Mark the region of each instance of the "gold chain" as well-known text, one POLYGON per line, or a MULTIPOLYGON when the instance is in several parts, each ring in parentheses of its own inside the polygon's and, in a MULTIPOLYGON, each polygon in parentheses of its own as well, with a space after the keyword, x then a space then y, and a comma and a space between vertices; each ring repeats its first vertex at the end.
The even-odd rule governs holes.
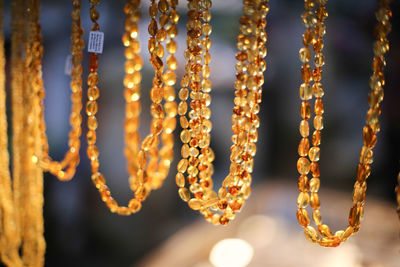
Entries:
POLYGON ((211 86, 209 65, 211 58, 209 51, 211 44, 210 36, 212 28, 209 23, 211 19, 211 0, 188 0, 187 47, 184 54, 187 61, 179 95, 181 101, 178 107, 178 112, 182 129, 180 136, 182 143, 181 153, 182 159, 178 162, 176 182, 179 188, 179 194, 182 200, 188 202, 189 207, 200 212, 210 223, 226 225, 234 218, 236 212, 240 211, 245 201, 250 196, 253 165, 253 158, 256 153, 256 143, 258 136, 259 119, 257 115, 260 109, 259 105, 261 101, 262 85, 264 81, 263 75, 266 65, 263 59, 267 53, 265 45, 267 37, 264 29, 266 25, 266 16, 269 10, 268 1, 244 0, 243 15, 239 20, 241 26, 237 44, 239 51, 236 55, 237 62, 236 67, 235 98, 232 119, 233 124, 232 128, 233 134, 232 138, 230 171, 217 193, 212 189, 213 185, 212 175, 214 170, 213 164, 214 154, 210 147, 210 133, 212 126, 210 120, 211 112, 208 107, 211 101, 211 86), (189 108, 187 102, 191 98, 189 108))
POLYGON ((322 67, 326 62, 322 53, 323 45, 323 37, 327 31, 324 22, 328 15, 325 6, 327 0, 305 0, 305 11, 302 17, 306 30, 303 35, 303 41, 304 47, 300 49, 299 56, 303 65, 301 70, 303 82, 300 87, 300 97, 302 101, 300 112, 302 119, 299 130, 302 137, 298 148, 298 152, 300 157, 297 163, 297 169, 301 176, 298 181, 299 193, 297 201, 297 218, 300 225, 304 227, 304 234, 309 241, 328 247, 334 247, 347 240, 349 236, 358 231, 364 211, 365 194, 367 186, 366 180, 370 173, 371 169, 370 165, 374 159, 372 149, 375 145, 380 127, 378 118, 381 112, 380 103, 383 99, 383 88, 385 81, 383 72, 386 64, 384 56, 389 49, 387 34, 391 31, 389 0, 379 0, 380 6, 376 14, 378 22, 375 28, 376 40, 374 44, 373 73, 370 79, 371 90, 368 96, 369 109, 366 118, 366 125, 363 129, 363 145, 360 155, 360 162, 357 168, 356 180, 353 193, 353 206, 350 210, 349 217, 349 225, 345 230, 337 231, 334 235, 328 226, 322 223, 320 211, 320 202, 318 192, 320 185, 320 172, 318 163, 320 156, 321 131, 323 127, 323 117, 324 109, 322 99, 324 93, 321 81, 322 67), (312 135, 312 147, 310 147, 309 134, 310 129, 308 121, 311 117, 311 108, 309 102, 315 96, 314 111, 314 131, 312 135), (309 204, 313 210, 312 218, 317 227, 318 231, 310 225, 310 219, 306 208, 309 204), (314 51, 314 64, 315 68, 312 72, 309 63, 311 54, 310 45, 314 51), (310 171, 312 175, 311 179, 307 178, 310 171))
MULTIPOLYGON (((41 138, 43 150, 43 157, 41 161, 41 165, 44 171, 48 171, 54 175, 59 179, 63 181, 67 181, 73 178, 80 159, 79 155, 82 117, 81 118, 82 102, 82 84, 83 82, 81 77, 82 71, 82 62, 83 56, 82 51, 84 47, 83 35, 83 31, 80 20, 81 0, 73 0, 73 9, 71 14, 72 20, 71 48, 72 62, 71 81, 70 86, 72 93, 71 97, 72 107, 70 118, 70 123, 71 127, 68 144, 69 148, 61 162, 53 161, 49 155, 49 147, 46 132, 46 128, 44 114, 44 106, 43 102, 45 94, 42 77, 41 74, 37 85, 41 99, 40 104, 40 122, 41 138)), ((37 39, 39 43, 40 56, 37 63, 41 72, 43 48, 42 37, 39 30, 37 35, 37 39)), ((37 21, 39 27, 39 21, 37 21)))
MULTIPOLYGON (((150 53, 150 61, 155 71, 152 88, 150 94, 152 102, 151 107, 151 113, 152 119, 150 129, 151 133, 145 137, 141 145, 138 132, 140 109, 140 91, 142 60, 139 54, 140 50, 138 39, 138 22, 140 18, 139 6, 140 0, 128 0, 124 10, 126 14, 125 27, 126 32, 122 39, 125 48, 125 56, 126 60, 125 69, 126 74, 124 79, 126 107, 125 130, 125 154, 127 158, 130 186, 135 196, 130 200, 128 206, 119 206, 112 197, 110 191, 105 182, 105 178, 99 171, 99 153, 96 143, 96 131, 98 124, 95 116, 98 110, 97 101, 100 94, 97 86, 99 77, 97 72, 98 66, 98 54, 90 53, 90 73, 88 77, 88 101, 86 107, 86 113, 88 117, 87 153, 91 162, 92 180, 103 200, 111 211, 123 215, 128 215, 138 212, 141 208, 141 202, 146 199, 151 190, 160 187, 167 175, 173 158, 173 132, 176 126, 177 107, 175 101, 174 85, 176 80, 175 71, 177 67, 177 61, 174 56, 177 46, 174 40, 177 34, 177 29, 176 25, 179 19, 176 9, 178 3, 177 0, 169 0, 151 1, 149 12, 151 20, 149 24, 148 31, 151 36, 148 43, 148 49, 150 53), (169 54, 167 61, 167 69, 164 73, 164 47, 162 42, 169 38, 166 47, 169 54), (162 149, 158 150, 160 139, 163 143, 162 149), (160 12, 158 23, 155 19, 160 12), (164 105, 161 104, 164 99, 164 105)), ((100 0, 90 0, 90 17, 93 22, 92 31, 98 31, 100 28, 98 23, 99 13, 96 8, 100 0)))

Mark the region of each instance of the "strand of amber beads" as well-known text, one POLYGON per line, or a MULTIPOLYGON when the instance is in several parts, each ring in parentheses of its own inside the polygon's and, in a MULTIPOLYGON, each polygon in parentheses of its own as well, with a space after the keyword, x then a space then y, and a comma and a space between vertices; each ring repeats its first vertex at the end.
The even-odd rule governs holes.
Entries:
MULTIPOLYGON (((126 146, 125 153, 127 157, 128 169, 130 176, 130 186, 135 196, 130 200, 128 206, 119 206, 116 201, 112 198, 111 193, 105 182, 105 178, 99 171, 99 153, 96 143, 96 131, 98 124, 95 116, 98 110, 96 101, 100 94, 97 87, 98 79, 98 54, 90 53, 90 73, 88 77, 88 100, 86 110, 88 117, 87 153, 91 163, 93 183, 99 191, 102 199, 112 212, 116 212, 120 215, 129 215, 140 210, 142 201, 147 197, 151 190, 159 187, 167 175, 173 156, 173 137, 172 133, 176 125, 175 116, 178 110, 175 103, 174 86, 176 79, 174 71, 177 67, 177 62, 174 56, 176 49, 175 37, 177 33, 176 23, 180 19, 176 11, 177 0, 168 1, 162 0, 157 2, 153 0, 150 5, 149 12, 151 18, 148 29, 150 36, 148 47, 150 54, 150 61, 155 71, 152 88, 150 93, 152 102, 151 109, 152 122, 150 127, 151 132, 139 146, 140 138, 138 133, 140 109, 140 89, 142 60, 139 54, 140 48, 138 40, 138 22, 140 18, 139 7, 141 1, 133 0, 128 0, 124 10, 126 14, 125 27, 126 32, 122 39, 125 49, 126 64, 125 68, 126 74, 124 79, 126 108, 125 133, 126 146), (162 42, 169 38, 167 45, 167 51, 170 55, 167 59, 167 70, 164 74, 164 64, 162 59, 164 55, 164 49, 162 42), (164 146, 158 151, 160 135, 164 146), (159 12, 159 28, 156 18, 159 12), (165 100, 164 106, 160 104, 165 100)), ((99 26, 97 22, 99 14, 95 7, 99 4, 99 0, 91 0, 90 16, 94 24, 91 31, 99 31, 99 26)))
POLYGON ((263 73, 267 67, 263 59, 267 53, 265 45, 267 37, 264 29, 266 25, 266 16, 269 10, 268 1, 244 0, 243 14, 239 20, 240 25, 240 32, 238 36, 237 47, 239 51, 236 55, 238 62, 236 66, 235 98, 232 119, 233 141, 230 158, 231 163, 229 175, 225 178, 218 193, 212 189, 213 185, 212 179, 214 154, 210 146, 210 133, 212 126, 210 120, 211 112, 208 107, 211 101, 210 93, 212 88, 209 78, 210 72, 209 64, 211 57, 209 50, 211 46, 210 36, 212 29, 209 23, 211 19, 210 9, 212 4, 210 0, 188 0, 187 47, 184 54, 187 61, 179 95, 181 101, 178 107, 178 112, 182 129, 180 136, 182 142, 181 153, 182 158, 179 162, 177 168, 176 183, 179 188, 178 192, 182 200, 188 202, 189 207, 200 212, 206 220, 216 225, 225 225, 234 219, 236 212, 240 211, 245 201, 249 197, 251 190, 251 175, 253 168, 253 158, 256 152, 256 143, 258 136, 259 119, 257 115, 260 107, 263 80, 263 73), (190 97, 190 103, 189 108, 187 103, 190 97))
MULTIPOLYGON (((69 137, 68 144, 69 148, 61 161, 53 161, 49 155, 49 147, 46 132, 46 127, 44 115, 44 105, 43 101, 45 96, 45 92, 41 75, 37 85, 39 88, 39 94, 41 98, 40 105, 40 125, 43 154, 40 164, 44 171, 48 171, 54 175, 60 180, 65 181, 72 179, 80 160, 79 152, 80 146, 80 138, 82 130, 81 126, 82 122, 81 112, 82 108, 82 84, 83 82, 81 77, 82 71, 82 62, 83 56, 82 51, 84 47, 83 34, 83 30, 81 26, 80 16, 81 6, 81 0, 73 0, 73 9, 71 14, 72 20, 71 31, 71 45, 70 50, 72 57, 72 66, 70 87, 72 92, 71 96, 72 106, 70 117, 70 123, 71 129, 69 133, 69 137)), ((43 46, 42 43, 42 37, 39 30, 37 37, 38 41, 40 44, 39 51, 40 55, 37 64, 41 69, 42 61, 43 46)))
POLYGON ((43 235, 44 231, 43 208, 44 201, 43 192, 43 171, 38 161, 42 158, 42 149, 40 125, 40 109, 41 69, 41 59, 42 50, 40 34, 39 15, 39 0, 27 1, 25 12, 26 19, 25 36, 26 40, 25 55, 25 67, 26 79, 24 79, 23 97, 24 109, 24 133, 26 140, 23 152, 24 172, 23 182, 21 185, 23 196, 21 206, 19 207, 21 216, 20 225, 22 241, 21 253, 24 266, 44 266, 44 256, 46 245, 45 240, 43 235))
POLYGON ((391 27, 389 20, 391 16, 389 1, 384 0, 380 1, 380 6, 376 14, 378 22, 375 28, 376 39, 374 46, 373 73, 370 80, 371 90, 368 97, 368 101, 370 108, 367 114, 366 125, 363 129, 363 145, 360 155, 360 162, 357 168, 356 179, 353 194, 353 205, 349 213, 348 227, 333 234, 328 226, 322 222, 318 192, 320 185, 320 172, 318 163, 320 155, 321 131, 323 127, 323 117, 324 109, 322 99, 324 93, 321 81, 322 67, 325 61, 322 53, 323 45, 323 36, 326 32, 324 22, 328 15, 325 8, 326 0, 305 0, 305 11, 302 16, 303 22, 307 29, 303 35, 303 41, 304 47, 299 51, 300 59, 303 63, 302 72, 303 82, 300 87, 300 97, 303 101, 300 110, 302 120, 300 124, 300 132, 302 139, 299 145, 298 152, 300 157, 297 163, 297 168, 300 175, 298 185, 300 192, 297 201, 298 208, 297 217, 300 225, 304 227, 304 234, 309 241, 328 247, 335 247, 346 240, 354 233, 358 232, 364 209, 366 186, 366 180, 370 173, 371 169, 370 165, 373 160, 372 148, 376 145, 377 135, 380 129, 378 118, 380 114, 380 103, 383 99, 383 88, 385 81, 383 72, 385 64, 384 54, 389 50, 387 35, 390 31, 391 27), (314 111, 314 132, 312 136, 312 147, 310 147, 309 134, 309 125, 308 121, 311 117, 311 108, 309 102, 315 96, 314 111), (310 225, 310 219, 306 208, 309 204, 313 210, 312 218, 317 227, 318 231, 310 225), (311 73, 311 68, 308 63, 311 57, 310 45, 314 52, 314 63, 315 69, 311 73), (311 171, 312 179, 307 177, 311 171))

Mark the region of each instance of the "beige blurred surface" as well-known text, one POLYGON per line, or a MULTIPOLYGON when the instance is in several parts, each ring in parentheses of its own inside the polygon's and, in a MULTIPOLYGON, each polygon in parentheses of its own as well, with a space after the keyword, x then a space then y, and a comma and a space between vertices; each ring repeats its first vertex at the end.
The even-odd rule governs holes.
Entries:
MULTIPOLYGON (((209 260, 209 255, 212 248, 218 241, 228 238, 239 238, 245 240, 253 247, 254 255, 248 266, 343 266, 381 266, 396 267, 400 266, 400 224, 396 215, 394 203, 390 203, 376 199, 367 196, 364 219, 359 233, 353 236, 345 243, 336 248, 324 248, 308 242, 304 237, 302 229, 297 223, 295 214, 297 193, 295 184, 268 183, 256 185, 252 195, 246 204, 242 212, 238 214, 236 220, 226 227, 212 225, 201 218, 193 223, 182 229, 145 257, 137 266, 150 267, 168 266, 187 267, 213 267, 209 260)), ((346 226, 348 211, 351 206, 351 192, 340 192, 321 190, 322 213, 324 222, 328 224, 333 232, 346 226)))

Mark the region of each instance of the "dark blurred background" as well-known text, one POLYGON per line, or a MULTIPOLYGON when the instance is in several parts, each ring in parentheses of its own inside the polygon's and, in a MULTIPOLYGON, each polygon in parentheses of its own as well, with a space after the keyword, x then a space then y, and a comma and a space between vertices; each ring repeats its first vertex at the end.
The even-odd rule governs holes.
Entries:
MULTIPOLYGON (((175 178, 177 160, 173 162, 170 174, 161 189, 154 191, 144 203, 140 213, 127 217, 121 217, 109 212, 91 181, 89 163, 85 153, 86 141, 82 139, 81 161, 75 178, 67 184, 45 174, 45 235, 47 243, 46 266, 146 266, 145 259, 165 242, 200 219, 199 213, 190 210, 178 197, 175 178)), ((350 201, 359 154, 362 144, 362 129, 367 109, 368 80, 371 74, 374 15, 376 1, 335 0, 328 2, 327 32, 324 51, 326 62, 323 74, 325 111, 321 159, 322 203, 330 201, 335 203, 342 194, 350 201), (325 190, 334 192, 331 200, 323 195, 325 190)), ((268 183, 283 191, 279 199, 255 204, 259 206, 274 207, 288 223, 290 231, 301 233, 295 217, 297 172, 296 168, 297 148, 300 137, 298 132, 300 103, 298 88, 301 82, 298 52, 302 45, 301 36, 304 30, 300 16, 303 11, 303 1, 271 0, 267 26, 268 42, 267 67, 260 115, 261 123, 254 175, 254 188, 268 188, 268 183), (284 210, 287 204, 293 212, 284 210)), ((99 60, 100 84, 98 144, 100 149, 101 169, 116 199, 121 203, 126 203, 132 194, 129 189, 123 153, 123 135, 124 105, 122 81, 124 74, 123 47, 121 41, 124 20, 123 1, 104 1, 99 5, 100 17, 99 24, 105 35, 104 51, 99 60)), ((65 60, 69 52, 72 1, 60 0, 54 1, 41 1, 40 21, 43 29, 44 45, 43 73, 46 91, 45 111, 51 155, 59 160, 67 148, 70 105, 69 77, 64 74, 65 60)), ((212 11, 213 41, 211 66, 213 86, 211 109, 213 113, 212 146, 216 153, 214 180, 217 188, 228 170, 230 141, 231 111, 233 106, 234 58, 238 21, 242 6, 240 0, 214 1, 212 11)), ((399 1, 393 1, 393 30, 389 37, 391 49, 387 56, 385 96, 382 108, 381 127, 374 153, 373 171, 368 181, 367 201, 381 201, 394 214, 394 189, 397 173, 400 169, 400 117, 399 102, 400 68, 399 1)), ((143 1, 143 21, 139 32, 145 64, 143 87, 141 136, 148 132, 149 104, 148 91, 153 74, 147 55, 147 1, 143 1)), ((186 39, 185 22, 185 1, 180 1, 179 48, 177 55, 179 60, 178 79, 182 76, 184 61, 182 56, 186 39)), ((88 17, 89 4, 83 0, 82 17, 86 43, 91 24, 88 17)), ((10 45, 10 3, 6 0, 5 30, 8 53, 10 45)), ((344 227, 349 205, 332 211, 342 219, 338 225, 344 227)), ((175 158, 179 160, 180 140, 176 137, 175 158)), ((195 249, 197 242, 190 241, 185 249, 195 249)), ((208 266, 207 265, 182 263, 175 266, 208 266)), ((85 48, 84 68, 87 72, 88 56, 85 48)), ((164 262, 151 266, 172 266, 164 262)), ((255 205, 251 196, 248 206, 255 205)), ((227 231, 220 226, 214 231, 227 231)), ((83 137, 87 131, 84 123, 83 137)), ((395 234, 399 227, 391 229, 395 234)), ((249 266, 265 266, 254 263, 249 266)), ((375 219, 386 221, 385 217, 375 219)), ((272 266, 292 266, 278 264, 272 266)), ((400 255, 397 247, 397 260, 400 255)))

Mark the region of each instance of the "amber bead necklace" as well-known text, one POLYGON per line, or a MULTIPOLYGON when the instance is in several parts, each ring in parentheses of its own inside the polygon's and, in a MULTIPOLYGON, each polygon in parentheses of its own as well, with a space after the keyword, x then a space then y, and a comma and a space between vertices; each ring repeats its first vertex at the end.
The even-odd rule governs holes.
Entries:
MULTIPOLYGON (((39 30, 37 26, 38 12, 38 1, 33 0, 29 1, 16 0, 11 2, 11 24, 12 28, 11 45, 11 74, 12 106, 13 114, 12 118, 13 130, 13 175, 12 180, 9 169, 9 158, 7 146, 7 124, 5 104, 5 75, 4 40, 3 35, 1 31, 0 52, 0 189, 0 213, 1 217, 0 224, 0 252, 1 260, 8 266, 44 266, 45 241, 43 235, 44 228, 43 221, 43 173, 38 161, 42 153, 39 125, 39 92, 37 84, 40 71, 37 64, 37 60, 40 55, 40 45, 36 37, 39 30)), ((1 10, 0 21, 4 17, 1 10)))
POLYGON ((182 129, 180 136, 182 142, 181 153, 182 158, 179 162, 177 168, 176 183, 179 188, 179 194, 182 200, 188 202, 189 207, 200 212, 206 220, 216 225, 225 225, 234 219, 236 212, 240 211, 245 201, 250 196, 253 165, 253 158, 256 153, 256 143, 258 136, 259 119, 257 115, 260 109, 259 105, 261 101, 262 85, 264 81, 263 72, 267 67, 263 59, 267 53, 265 45, 267 38, 265 30, 266 22, 266 16, 269 10, 268 1, 248 0, 243 1, 243 15, 239 18, 240 28, 237 43, 238 48, 236 70, 235 95, 232 119, 232 129, 233 133, 230 159, 231 163, 229 173, 224 180, 221 187, 217 192, 212 189, 213 185, 212 179, 214 154, 210 146, 210 133, 212 126, 210 120, 211 112, 209 107, 211 100, 210 62, 211 56, 209 52, 211 45, 210 35, 212 30, 210 23, 211 17, 210 9, 212 4, 211 0, 188 0, 187 47, 184 54, 187 61, 179 95, 181 101, 178 107, 178 112, 182 129))
MULTIPOLYGON (((126 74, 123 83, 125 87, 126 115, 124 127, 125 131, 125 153, 127 160, 130 186, 135 195, 129 202, 128 206, 119 206, 112 196, 109 189, 105 183, 105 178, 99 171, 99 153, 96 143, 96 131, 98 124, 95 116, 98 110, 97 101, 99 96, 98 81, 98 54, 90 52, 90 73, 88 77, 88 100, 85 113, 88 115, 87 154, 91 162, 92 180, 103 200, 111 211, 123 215, 129 215, 140 210, 142 201, 147 197, 151 190, 160 187, 167 175, 173 158, 173 132, 176 126, 177 107, 175 101, 174 85, 176 81, 175 71, 177 67, 177 61, 174 55, 178 46, 174 40, 177 34, 177 29, 176 25, 179 19, 176 9, 178 3, 177 0, 152 0, 149 8, 150 22, 148 28, 149 35, 148 50, 150 54, 150 60, 155 72, 150 96, 152 103, 150 108, 152 119, 150 127, 150 134, 145 137, 141 145, 138 131, 140 110, 140 93, 141 71, 143 63, 140 54, 140 45, 138 39, 138 24, 140 17, 139 6, 140 0, 128 0, 124 10, 126 15, 125 26, 125 33, 122 38, 125 48, 125 70, 126 74), (164 48, 163 43, 167 38, 166 49, 169 55, 166 60, 166 69, 162 59, 164 55, 164 48), (162 148, 158 149, 160 138, 163 144, 162 148), (158 15, 158 24, 156 20, 158 15)), ((90 0, 90 17, 93 22, 92 31, 100 31, 98 22, 99 13, 96 7, 100 0, 90 0)))
POLYGON ((324 108, 322 100, 324 93, 321 81, 322 75, 322 66, 326 63, 322 52, 323 46, 323 37, 327 31, 324 22, 328 15, 325 5, 328 0, 305 0, 305 11, 301 17, 306 28, 303 36, 304 47, 300 49, 299 56, 303 65, 301 71, 303 82, 300 87, 300 97, 302 101, 300 112, 302 119, 299 130, 302 137, 298 149, 299 159, 297 163, 297 169, 301 176, 298 181, 299 193, 297 201, 297 218, 300 225, 304 227, 304 234, 309 241, 328 247, 334 247, 345 241, 354 233, 358 232, 364 211, 364 204, 367 185, 366 180, 370 174, 373 157, 372 149, 378 140, 376 134, 380 131, 379 116, 381 112, 380 104, 383 99, 383 86, 385 85, 384 68, 386 64, 384 56, 389 49, 387 35, 391 29, 390 19, 391 13, 388 0, 378 0, 380 5, 375 15, 378 22, 375 28, 375 35, 376 39, 373 47, 374 55, 372 67, 373 71, 369 84, 371 88, 368 98, 369 109, 366 116, 366 125, 363 129, 363 145, 360 156, 353 193, 353 206, 350 210, 347 228, 333 234, 328 226, 322 222, 318 192, 320 185, 320 172, 318 163, 320 155, 321 132, 323 128, 323 118, 324 108), (310 127, 308 121, 311 117, 311 107, 309 101, 315 96, 314 109, 314 130, 310 145, 309 136, 310 127), (310 225, 310 219, 306 208, 309 204, 313 210, 312 218, 318 230, 310 225), (314 71, 310 67, 311 52, 310 45, 314 52, 314 71), (307 177, 311 171, 312 179, 307 177))
MULTIPOLYGON (((61 161, 53 161, 49 155, 49 147, 46 132, 46 128, 44 116, 44 106, 43 102, 45 93, 41 71, 42 65, 42 58, 43 50, 42 37, 40 31, 40 27, 39 20, 36 21, 38 29, 36 37, 38 44, 37 48, 39 55, 35 62, 36 66, 39 70, 39 74, 38 79, 35 85, 39 91, 40 101, 40 124, 41 138, 43 153, 40 164, 44 171, 48 171, 54 175, 60 180, 65 181, 72 179, 74 175, 80 159, 79 155, 82 117, 81 118, 82 102, 82 80, 81 76, 82 72, 82 51, 84 47, 83 35, 83 31, 80 20, 81 0, 73 0, 73 9, 71 15, 72 19, 71 34, 71 45, 70 49, 72 58, 71 61, 72 66, 70 87, 72 92, 71 98, 72 104, 72 108, 70 116, 70 123, 71 129, 69 133, 68 150, 61 161)), ((37 15, 39 19, 39 12, 37 15)))

